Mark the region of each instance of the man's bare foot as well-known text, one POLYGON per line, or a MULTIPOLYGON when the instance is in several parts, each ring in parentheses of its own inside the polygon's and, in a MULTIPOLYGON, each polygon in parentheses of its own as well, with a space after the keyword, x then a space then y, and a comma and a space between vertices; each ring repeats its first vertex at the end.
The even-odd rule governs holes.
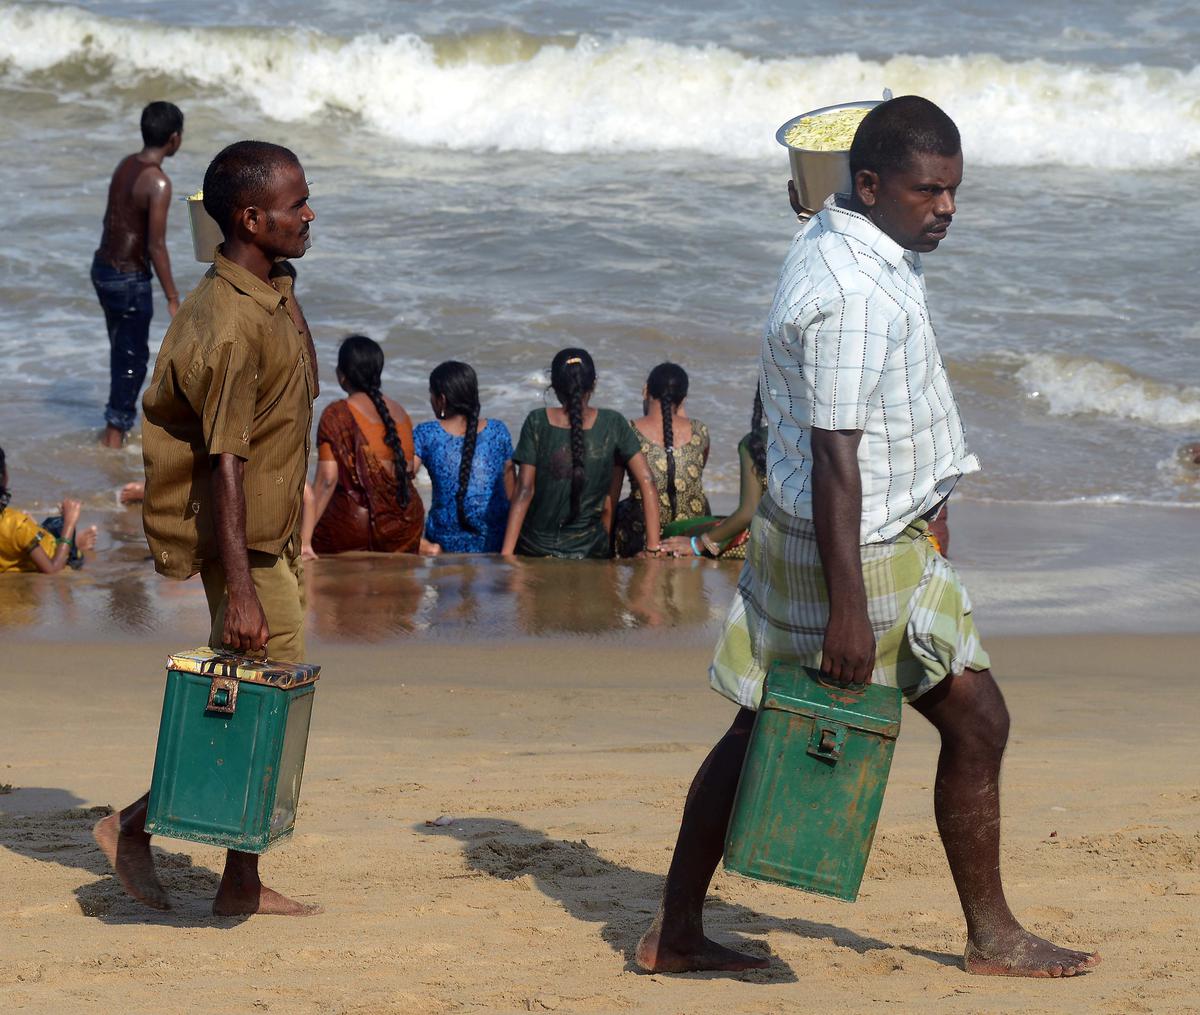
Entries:
POLYGON ((157 878, 150 849, 150 836, 143 834, 129 834, 121 831, 119 814, 113 814, 100 820, 93 828, 93 837, 113 868, 124 890, 132 897, 150 907, 159 910, 169 910, 171 906, 170 898, 157 878))
POLYGON ((105 430, 100 434, 99 442, 102 447, 114 449, 119 449, 124 446, 125 438, 125 432, 111 425, 106 425, 105 430))
POLYGON ((93 551, 96 544, 98 532, 97 527, 93 525, 76 533, 76 546, 82 555, 93 551))
POLYGON ((307 916, 323 913, 323 909, 320 905, 300 903, 262 885, 246 890, 238 890, 223 881, 212 908, 214 915, 223 917, 258 914, 264 915, 307 916))
POLYGON ((635 954, 635 962, 643 970, 649 972, 727 971, 734 972, 766 968, 770 965, 768 960, 742 953, 718 944, 703 936, 685 946, 670 947, 661 942, 661 926, 657 920, 639 941, 635 954))
POLYGON ((964 959, 966 971, 974 974, 1049 978, 1068 977, 1087 972, 1100 963, 1099 953, 1088 953, 1060 947, 1019 927, 1010 933, 1000 936, 985 946, 968 941, 964 959))

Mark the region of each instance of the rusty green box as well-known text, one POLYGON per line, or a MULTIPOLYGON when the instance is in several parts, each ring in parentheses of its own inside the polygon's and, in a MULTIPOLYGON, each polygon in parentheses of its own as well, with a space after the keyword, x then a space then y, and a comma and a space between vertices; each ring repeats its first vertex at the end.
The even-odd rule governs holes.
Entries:
POLYGON ((260 854, 291 835, 295 821, 319 666, 259 660, 203 648, 170 656, 167 662, 167 680, 145 830, 150 833, 260 854))
POLYGON ((847 901, 855 901, 872 844, 900 725, 901 697, 899 690, 883 686, 843 687, 825 682, 818 670, 777 663, 768 671, 759 712, 753 728, 726 838, 724 858, 726 869, 757 879, 780 883, 847 901))

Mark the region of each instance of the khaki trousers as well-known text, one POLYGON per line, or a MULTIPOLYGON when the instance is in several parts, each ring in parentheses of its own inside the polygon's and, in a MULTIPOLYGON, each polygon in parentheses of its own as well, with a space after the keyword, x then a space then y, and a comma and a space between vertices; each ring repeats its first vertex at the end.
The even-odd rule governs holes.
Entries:
MULTIPOLYGON (((292 540, 285 548, 283 555, 277 556, 253 550, 248 551, 250 570, 255 590, 265 615, 269 631, 266 653, 268 658, 281 662, 298 663, 304 661, 304 637, 303 626, 305 611, 303 569, 300 557, 292 540)), ((222 648, 222 638, 228 595, 224 570, 219 560, 204 561, 200 571, 210 611, 211 623, 209 646, 215 649, 222 648)))

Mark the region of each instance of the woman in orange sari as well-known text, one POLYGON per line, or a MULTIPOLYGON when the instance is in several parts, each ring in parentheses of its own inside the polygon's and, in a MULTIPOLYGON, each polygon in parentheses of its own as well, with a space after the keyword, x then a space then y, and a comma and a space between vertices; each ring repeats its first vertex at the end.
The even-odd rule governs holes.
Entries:
POLYGON ((412 553, 420 552, 425 511, 411 478, 409 465, 413 455, 412 423, 402 406, 383 395, 380 386, 385 354, 377 343, 364 335, 349 335, 342 343, 338 353, 337 380, 348 396, 324 408, 317 430, 318 466, 311 497, 306 497, 301 533, 303 555, 308 558, 357 550, 412 553))

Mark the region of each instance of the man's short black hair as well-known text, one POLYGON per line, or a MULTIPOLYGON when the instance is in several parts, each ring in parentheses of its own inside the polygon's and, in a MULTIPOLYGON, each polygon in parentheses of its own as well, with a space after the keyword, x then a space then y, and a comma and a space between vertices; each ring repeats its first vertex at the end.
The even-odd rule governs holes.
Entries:
POLYGON ((247 207, 265 205, 277 171, 285 167, 300 164, 297 157, 290 149, 267 142, 246 140, 229 145, 214 158, 206 171, 203 183, 203 207, 220 227, 227 240, 233 220, 237 212, 247 207))
POLYGON ((851 178, 855 179, 859 170, 870 170, 882 177, 892 172, 900 172, 908 168, 911 156, 918 154, 933 154, 950 157, 961 152, 961 141, 958 129, 949 116, 933 102, 918 95, 907 95, 888 100, 873 108, 861 122, 850 147, 849 158, 851 178))
POLYGON ((156 101, 146 105, 141 114, 140 127, 144 145, 151 147, 161 147, 167 144, 172 134, 183 131, 184 118, 180 109, 172 103, 164 101, 156 101))

